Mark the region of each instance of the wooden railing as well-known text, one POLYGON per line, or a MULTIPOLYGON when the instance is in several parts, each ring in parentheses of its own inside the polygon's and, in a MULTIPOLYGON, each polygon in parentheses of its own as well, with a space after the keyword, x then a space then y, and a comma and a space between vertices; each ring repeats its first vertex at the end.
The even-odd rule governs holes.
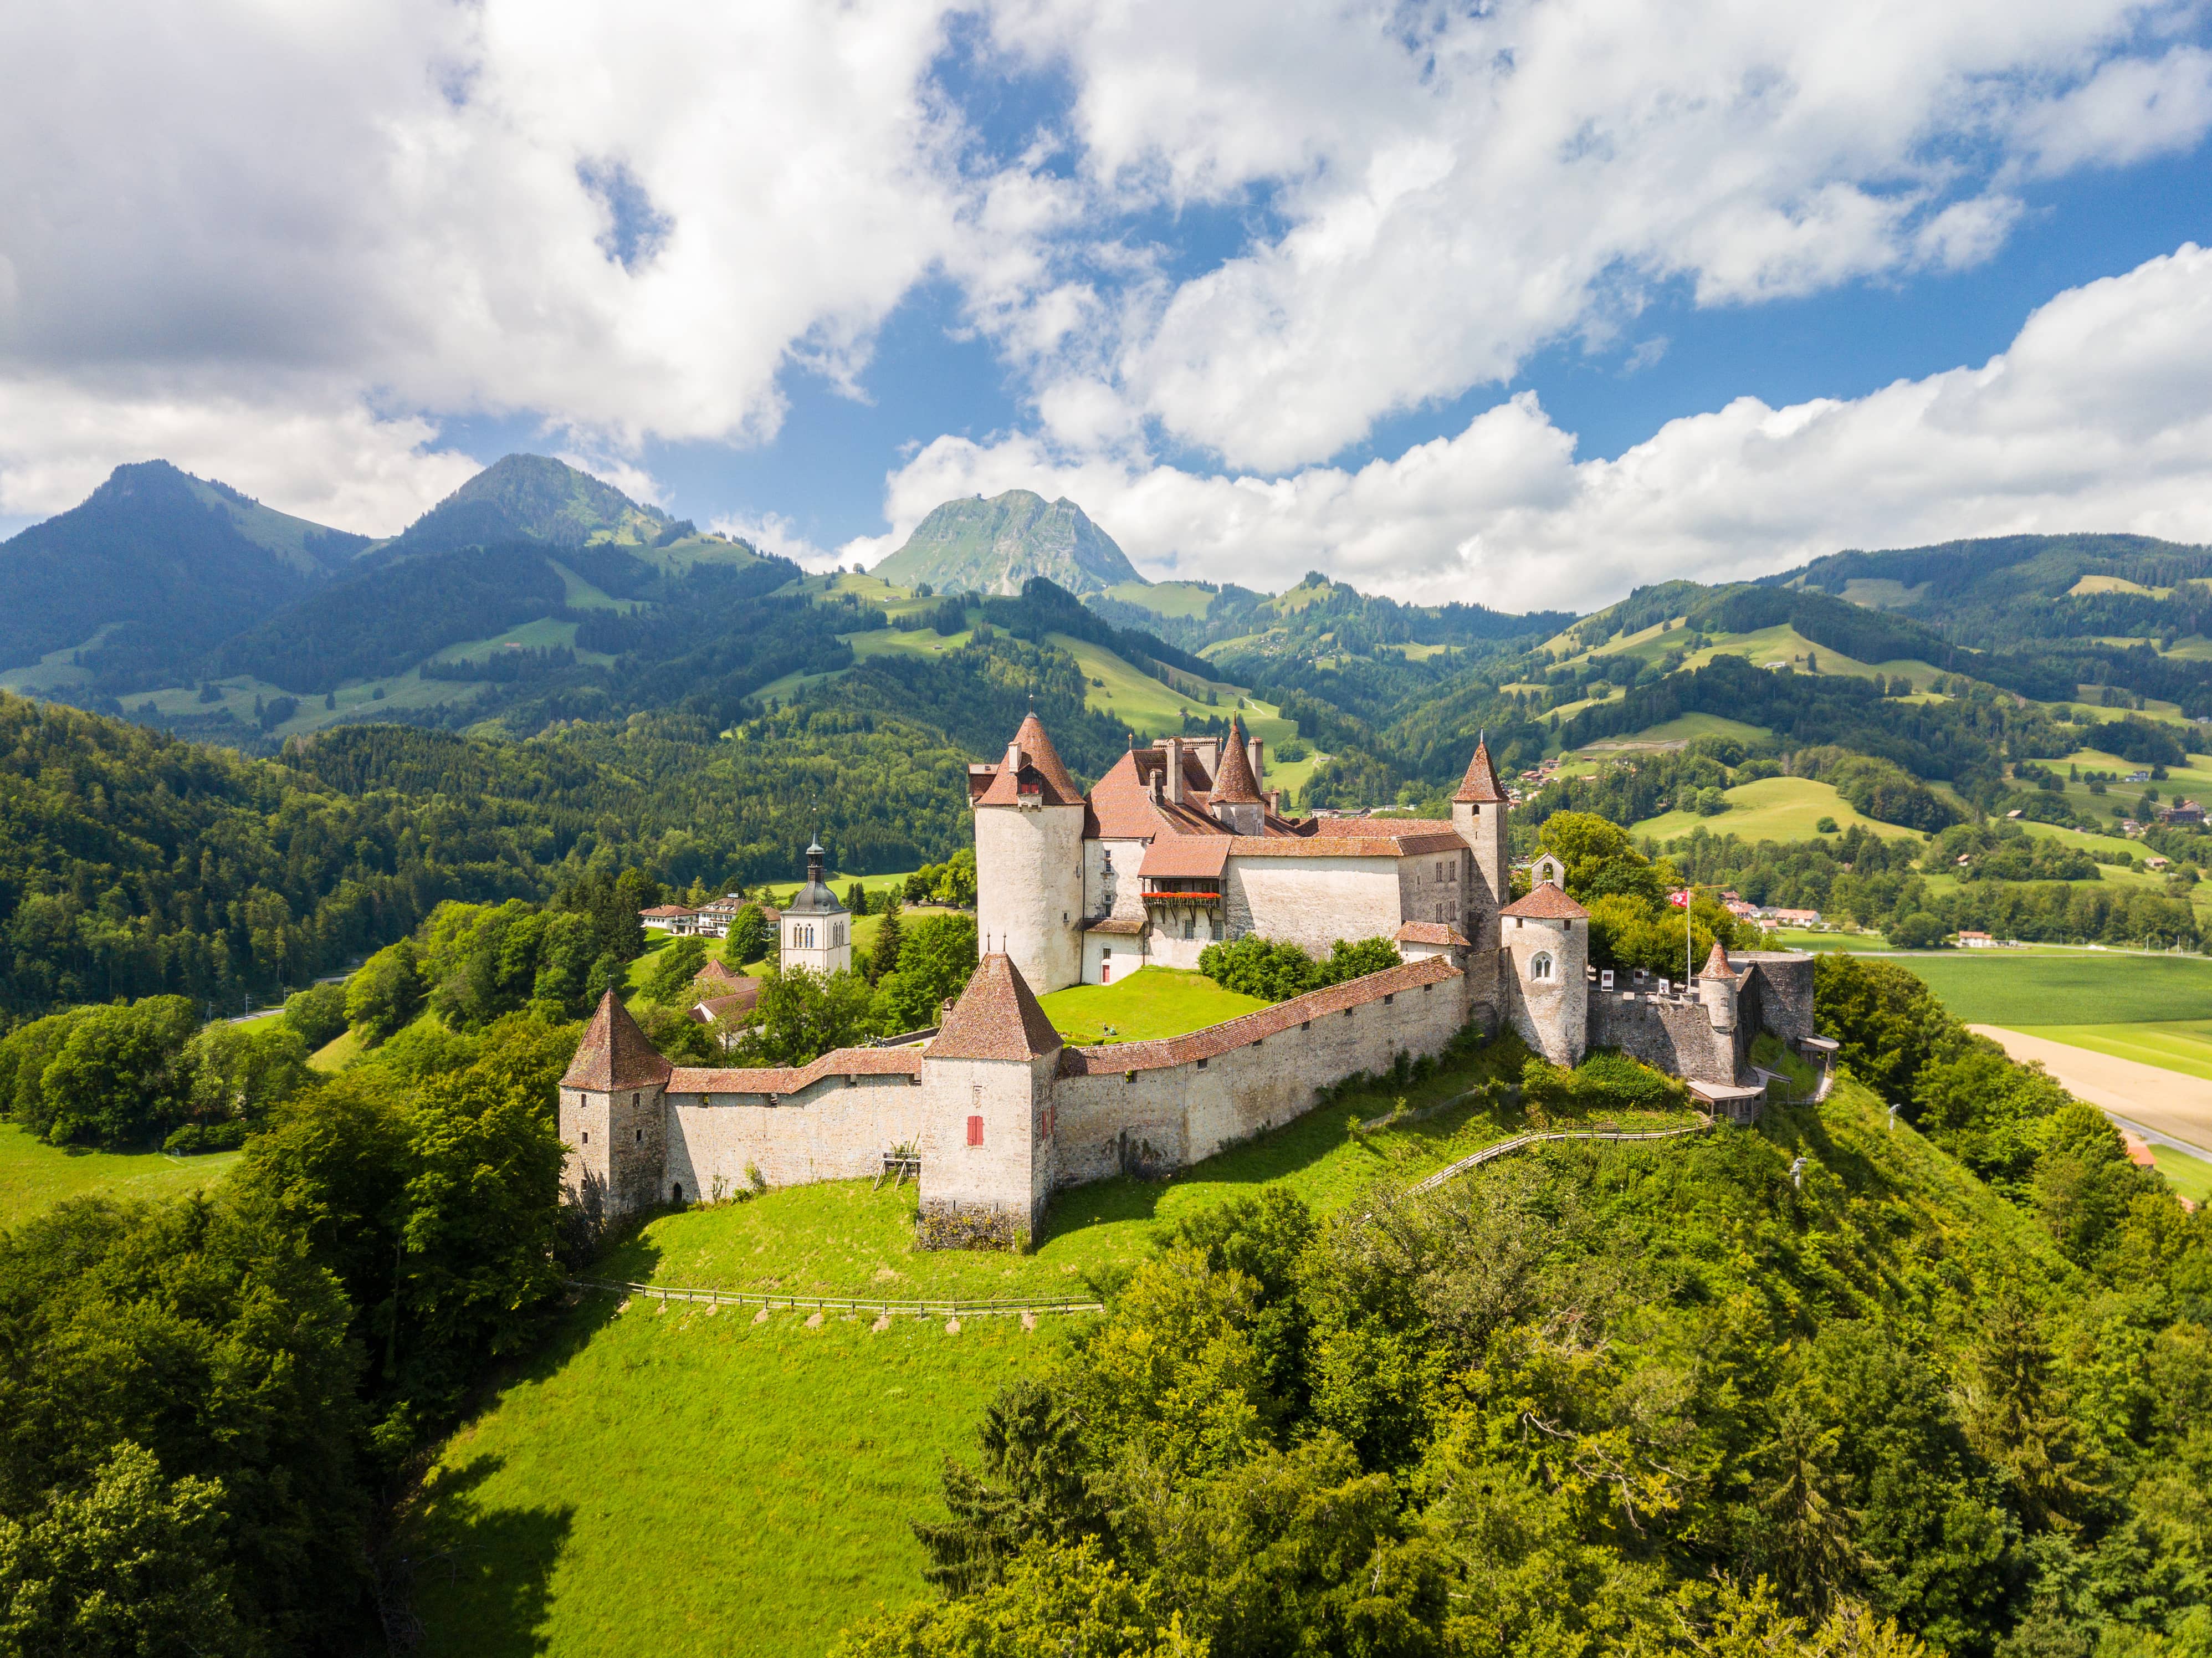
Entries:
POLYGON ((811 1296, 580 1278, 568 1280, 571 1287, 670 1301, 781 1309, 957 1317, 1030 1314, 1077 1314, 1104 1311, 1102 1302, 1054 1297, 973 1301, 953 1298, 896 1299, 811 1296))

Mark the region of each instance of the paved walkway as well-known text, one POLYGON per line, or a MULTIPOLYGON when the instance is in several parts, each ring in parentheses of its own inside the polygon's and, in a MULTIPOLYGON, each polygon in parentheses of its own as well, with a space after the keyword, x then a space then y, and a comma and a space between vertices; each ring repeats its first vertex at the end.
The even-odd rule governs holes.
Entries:
POLYGON ((1967 1028, 1996 1041, 2017 1061, 2040 1061, 2070 1093, 2113 1115, 2175 1139, 2199 1155, 2212 1156, 2212 1081, 1999 1027, 1977 1024, 1967 1028))

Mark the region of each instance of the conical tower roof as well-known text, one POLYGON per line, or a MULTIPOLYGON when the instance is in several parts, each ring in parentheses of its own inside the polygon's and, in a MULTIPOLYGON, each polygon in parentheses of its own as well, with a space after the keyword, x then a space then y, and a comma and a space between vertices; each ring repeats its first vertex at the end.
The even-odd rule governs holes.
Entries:
POLYGON ((1232 716, 1230 740, 1224 744, 1221 761, 1209 793, 1212 805, 1263 805, 1249 762, 1241 716, 1232 716))
POLYGON ((1699 977, 1704 978, 1721 978, 1734 979, 1736 975, 1720 942, 1717 939, 1699 977))
POLYGON ((603 997, 560 1086, 599 1091, 665 1084, 671 1075, 671 1064, 657 1052, 611 988, 603 997))
POLYGON ((1078 803, 1084 796, 1064 765, 1037 715, 1031 710, 1025 717, 1016 734, 1015 742, 1030 766, 1038 771, 1063 802, 1078 803))
POLYGON ((1487 748, 1486 734, 1479 742, 1460 789, 1453 798, 1454 803, 1474 804, 1495 804, 1505 802, 1506 796, 1499 783, 1487 748))
POLYGON ((1020 1060, 1038 1058, 1064 1047, 1064 1042, 1008 956, 995 953, 983 957, 927 1051, 933 1059, 1020 1060))

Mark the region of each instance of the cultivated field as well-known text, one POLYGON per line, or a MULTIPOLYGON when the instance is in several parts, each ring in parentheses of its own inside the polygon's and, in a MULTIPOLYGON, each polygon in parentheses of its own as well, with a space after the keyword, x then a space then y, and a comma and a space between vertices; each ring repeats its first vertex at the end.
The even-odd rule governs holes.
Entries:
POLYGON ((2069 1092, 2101 1109, 2212 1152, 2212 1081, 2069 1044, 2018 1029, 1978 1023, 1971 1028, 1997 1041, 2015 1060, 2042 1062, 2069 1092))
POLYGON ((2055 1024, 2142 1024, 2212 1018, 2212 960, 2073 950, 1965 951, 1918 954, 1895 958, 1928 982, 1954 1014, 1964 1021, 2021 1029, 2055 1024))

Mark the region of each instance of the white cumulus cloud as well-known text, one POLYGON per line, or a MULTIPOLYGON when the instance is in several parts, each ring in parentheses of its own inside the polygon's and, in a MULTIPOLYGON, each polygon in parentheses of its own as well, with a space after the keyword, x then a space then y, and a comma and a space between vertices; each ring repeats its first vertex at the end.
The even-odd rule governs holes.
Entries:
POLYGON ((2192 543, 2212 539, 2212 252, 2188 245, 2127 274, 2067 291, 2033 313, 2005 352, 1985 364, 1892 385, 1866 397, 1772 408, 1746 397, 1712 414, 1676 420, 1615 460, 1576 460, 1573 442, 1526 393, 1479 415, 1461 432, 1353 470, 1317 465, 1279 477, 1216 476, 1125 459, 1058 456, 1031 436, 983 444, 940 438, 890 477, 885 500, 892 532, 845 550, 868 557, 894 549, 929 507, 953 496, 1024 487, 1078 500, 1148 574, 1280 589, 1310 568, 1407 598, 1478 602, 1504 609, 1594 609, 1643 583, 1685 575, 1711 580, 1751 578, 1848 547, 1918 544, 1960 537, 2079 530, 2130 531, 2192 543))

